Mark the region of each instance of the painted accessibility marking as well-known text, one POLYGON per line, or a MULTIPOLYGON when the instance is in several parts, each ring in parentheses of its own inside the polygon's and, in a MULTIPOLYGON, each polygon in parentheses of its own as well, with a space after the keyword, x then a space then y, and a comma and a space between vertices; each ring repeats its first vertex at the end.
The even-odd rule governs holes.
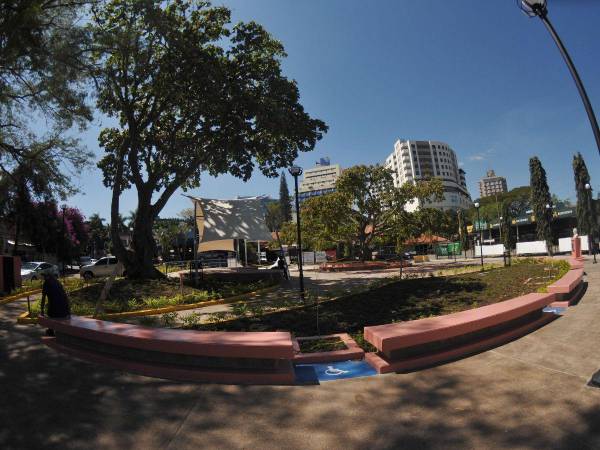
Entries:
POLYGON ((558 307, 554 307, 548 306, 543 309, 543 312, 557 314, 555 315, 560 315, 564 312, 566 308, 558 307))
POLYGON ((297 384, 317 384, 320 382, 377 375, 376 370, 364 360, 352 360, 348 361, 323 363, 307 364, 299 364, 295 366, 296 380, 297 384))
POLYGON ((349 373, 350 371, 337 368, 334 367, 330 365, 325 372, 326 375, 333 376, 338 376, 349 373))

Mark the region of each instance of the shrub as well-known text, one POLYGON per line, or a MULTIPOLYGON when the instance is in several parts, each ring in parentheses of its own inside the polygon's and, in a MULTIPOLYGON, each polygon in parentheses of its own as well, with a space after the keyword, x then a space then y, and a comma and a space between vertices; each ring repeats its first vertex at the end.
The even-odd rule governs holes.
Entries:
POLYGON ((195 312, 188 315, 181 317, 181 322, 183 323, 183 327, 186 328, 192 328, 196 325, 200 323, 201 319, 201 314, 195 312))
POLYGON ((161 316, 161 321, 163 326, 169 328, 174 326, 177 321, 178 315, 176 312, 169 312, 171 313, 166 313, 161 316))

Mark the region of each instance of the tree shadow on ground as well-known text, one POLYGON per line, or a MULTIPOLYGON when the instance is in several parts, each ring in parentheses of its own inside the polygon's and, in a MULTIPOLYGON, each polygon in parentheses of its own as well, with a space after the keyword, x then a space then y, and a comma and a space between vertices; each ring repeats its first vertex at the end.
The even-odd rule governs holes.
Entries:
POLYGON ((6 305, 0 312, 0 399, 0 446, 4 449, 43 448, 195 448, 315 448, 430 449, 497 448, 566 449, 597 448, 600 443, 600 390, 588 388, 580 378, 548 371, 489 352, 458 362, 419 372, 324 383, 319 386, 228 386, 179 383, 131 375, 60 355, 40 344, 42 330, 37 327, 15 326, 13 321, 24 305, 6 305))
MULTIPOLYGON (((470 308, 478 305, 479 297, 486 285, 478 280, 467 281, 460 279, 428 278, 420 279, 404 280, 398 283, 373 288, 365 293, 352 294, 332 301, 318 302, 317 298, 311 298, 308 305, 304 308, 265 314, 253 314, 248 317, 241 317, 236 320, 198 325, 194 328, 209 330, 238 330, 259 331, 288 330, 299 336, 308 336, 316 334, 327 334, 339 332, 361 333, 365 326, 369 326, 433 316, 470 308)), ((266 308, 268 303, 261 302, 261 307, 266 308)))

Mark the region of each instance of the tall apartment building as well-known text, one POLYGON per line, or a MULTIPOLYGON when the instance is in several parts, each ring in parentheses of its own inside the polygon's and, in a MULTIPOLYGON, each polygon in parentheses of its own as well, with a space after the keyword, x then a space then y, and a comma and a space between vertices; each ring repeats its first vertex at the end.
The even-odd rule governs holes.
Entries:
POLYGON ((319 162, 317 162, 315 167, 305 170, 303 178, 299 186, 299 200, 302 201, 308 198, 327 194, 335 191, 335 184, 342 171, 339 164, 331 165, 329 158, 321 158, 319 162))
POLYGON ((479 182, 480 198, 491 196, 493 195, 507 192, 507 183, 505 177, 497 176, 493 170, 488 170, 486 176, 482 178, 479 182))
POLYGON ((471 207, 472 201, 466 183, 465 171, 459 168, 455 152, 446 143, 437 141, 423 141, 405 140, 399 139, 394 145, 394 150, 386 159, 384 165, 393 173, 394 186, 398 187, 406 183, 415 183, 420 180, 436 177, 441 179, 444 187, 444 197, 442 201, 436 202, 426 202, 422 205, 419 200, 415 199, 406 206, 408 211, 413 211, 421 207, 429 207, 447 210, 467 209, 471 207))

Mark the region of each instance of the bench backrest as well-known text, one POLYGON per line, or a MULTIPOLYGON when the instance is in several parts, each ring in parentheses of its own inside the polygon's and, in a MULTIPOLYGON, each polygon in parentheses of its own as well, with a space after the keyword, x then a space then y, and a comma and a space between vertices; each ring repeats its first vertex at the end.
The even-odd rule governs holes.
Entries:
POLYGON ((555 282, 548 286, 548 291, 554 293, 569 293, 575 289, 581 282, 583 278, 584 269, 572 269, 565 275, 561 278, 555 282))
POLYGON ((217 357, 238 358, 292 359, 294 355, 293 344, 290 332, 230 332, 183 330, 160 328, 154 328, 122 323, 117 323, 76 316, 72 316, 68 319, 53 319, 46 317, 39 317, 39 323, 44 326, 52 328, 58 332, 86 339, 114 345, 161 352, 217 357))
POLYGON ((494 326, 512 320, 541 309, 552 302, 555 296, 554 294, 533 293, 494 304, 446 315, 397 323, 365 327, 364 332, 365 339, 381 351, 385 352, 450 338, 494 326))

